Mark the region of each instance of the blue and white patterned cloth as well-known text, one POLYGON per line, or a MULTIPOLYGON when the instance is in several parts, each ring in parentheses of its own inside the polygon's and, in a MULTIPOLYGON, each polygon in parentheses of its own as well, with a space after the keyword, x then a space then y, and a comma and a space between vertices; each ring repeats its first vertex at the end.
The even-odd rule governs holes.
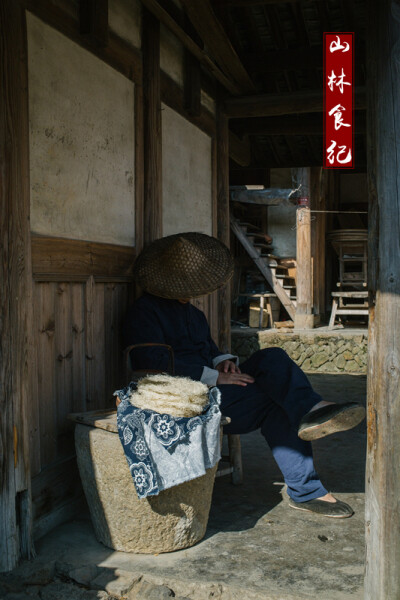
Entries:
POLYGON ((209 390, 209 403, 201 415, 189 418, 178 417, 138 408, 131 404, 129 399, 136 386, 132 383, 127 387, 114 393, 121 401, 117 409, 117 422, 119 435, 139 498, 157 495, 163 490, 193 479, 205 474, 206 469, 212 468, 220 458, 220 391, 215 387, 209 390))

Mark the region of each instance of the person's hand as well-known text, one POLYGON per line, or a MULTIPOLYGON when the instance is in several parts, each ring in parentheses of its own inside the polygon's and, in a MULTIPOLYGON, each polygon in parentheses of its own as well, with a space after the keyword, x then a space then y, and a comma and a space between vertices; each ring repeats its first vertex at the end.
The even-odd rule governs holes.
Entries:
POLYGON ((219 363, 218 364, 215 368, 221 373, 241 373, 240 369, 236 365, 232 360, 227 359, 219 363))
POLYGON ((249 383, 254 383, 254 378, 248 374, 233 372, 220 372, 217 381, 217 385, 227 384, 245 386, 249 383))

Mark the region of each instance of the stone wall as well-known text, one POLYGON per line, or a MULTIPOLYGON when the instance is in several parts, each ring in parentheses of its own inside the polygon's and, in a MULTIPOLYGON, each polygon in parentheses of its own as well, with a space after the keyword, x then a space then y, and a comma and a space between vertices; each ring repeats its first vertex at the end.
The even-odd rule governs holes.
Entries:
POLYGON ((365 374, 367 366, 367 330, 347 331, 321 331, 317 330, 304 332, 280 333, 276 330, 232 329, 232 352, 238 355, 241 363, 257 350, 270 347, 279 347, 285 350, 292 359, 307 372, 344 373, 365 374))

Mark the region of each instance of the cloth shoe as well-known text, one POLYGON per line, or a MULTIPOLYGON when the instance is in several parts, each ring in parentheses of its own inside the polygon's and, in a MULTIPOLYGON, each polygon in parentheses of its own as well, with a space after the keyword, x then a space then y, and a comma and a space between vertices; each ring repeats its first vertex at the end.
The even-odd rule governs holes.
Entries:
POLYGON ((356 402, 348 402, 341 404, 329 404, 308 413, 301 419, 298 431, 298 435, 302 440, 310 441, 318 439, 339 431, 344 431, 353 428, 363 420, 365 416, 365 408, 360 404, 356 402))
POLYGON ((337 499, 335 503, 316 499, 314 499, 300 503, 290 499, 289 502, 289 507, 299 510, 316 513, 323 516, 334 518, 346 518, 351 517, 354 513, 353 509, 348 504, 337 499))

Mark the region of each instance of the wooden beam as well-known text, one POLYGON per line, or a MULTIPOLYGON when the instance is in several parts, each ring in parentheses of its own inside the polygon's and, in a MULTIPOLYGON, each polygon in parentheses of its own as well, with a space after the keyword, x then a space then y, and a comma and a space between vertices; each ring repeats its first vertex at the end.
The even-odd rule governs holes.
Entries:
POLYGON ((223 72, 208 55, 205 51, 196 44, 193 40, 184 30, 159 3, 157 0, 141 0, 142 4, 179 39, 182 44, 198 59, 228 91, 234 95, 241 93, 241 87, 225 74, 223 72))
POLYGON ((162 237, 162 142, 160 72, 160 23, 151 13, 144 9, 142 18, 143 22, 143 78, 144 112, 144 192, 145 199, 144 206, 144 241, 145 245, 156 239, 162 237))
MULTIPOLYGON (((296 329, 309 329, 314 327, 314 317, 312 313, 313 301, 312 267, 311 246, 311 222, 310 205, 298 208, 296 214, 296 260, 297 264, 296 281, 297 294, 296 311, 294 325, 296 329)), ((310 168, 302 168, 297 170, 297 185, 301 184, 301 189, 300 194, 310 202, 310 168)))
POLYGON ((215 136, 216 129, 215 118, 207 109, 201 106, 200 113, 198 116, 189 114, 185 108, 184 101, 184 92, 180 86, 166 74, 162 70, 160 75, 161 95, 161 101, 169 106, 174 110, 180 114, 186 119, 204 131, 209 137, 215 136))
MULTIPOLYGON (((217 198, 217 236, 225 245, 230 246, 229 188, 229 143, 228 120, 220 109, 220 101, 217 105, 217 198)), ((219 327, 218 346, 221 351, 225 353, 230 351, 230 323, 231 305, 230 282, 218 291, 218 311, 219 327)))
POLYGON ((32 270, 34 278, 40 280, 49 280, 48 276, 59 281, 65 278, 71 281, 75 276, 77 280, 86 279, 91 275, 99 277, 118 278, 132 278, 133 267, 136 253, 133 247, 45 236, 32 236, 32 270))
POLYGON ((79 11, 80 33, 86 35, 91 35, 96 44, 101 47, 106 47, 108 43, 108 0, 79 0, 79 11))
POLYGON ((217 18, 213 10, 209 0, 202 0, 202 3, 195 0, 181 0, 182 5, 193 25, 199 34, 204 43, 210 51, 212 55, 225 73, 237 83, 242 92, 255 92, 256 88, 240 60, 227 35, 223 27, 217 18))
MULTIPOLYGON (((289 136, 298 135, 323 136, 323 116, 321 112, 320 114, 310 115, 305 114, 301 115, 290 115, 271 117, 259 117, 240 119, 235 119, 235 130, 240 132, 243 136, 245 134, 254 136, 261 135, 282 135, 289 136)), ((366 116, 365 111, 356 111, 354 117, 354 134, 366 134, 366 116)))
POLYGON ((400 190, 398 176, 400 123, 400 91, 398 83, 399 69, 400 12, 398 2, 383 0, 380 3, 369 1, 367 38, 370 49, 368 64, 369 152, 369 200, 371 208, 369 216, 369 287, 370 293, 368 387, 367 393, 368 421, 366 483, 366 553, 365 600, 399 598, 400 590, 400 501, 400 480, 399 473, 400 451, 400 264, 400 190))
MULTIPOLYGON (((324 109, 322 92, 319 90, 308 90, 306 91, 299 91, 283 94, 266 94, 228 98, 225 102, 224 108, 226 115, 230 118, 258 117, 301 113, 322 112, 324 109)), ((355 88, 354 99, 354 110, 365 109, 366 105, 366 100, 365 87, 355 88)))
POLYGON ((144 113, 143 84, 135 84, 134 114, 135 122, 135 172, 135 247, 138 255, 143 248, 144 240, 144 150, 144 113))
POLYGON ((31 374, 30 369, 33 352, 32 276, 31 271, 30 236, 29 134, 28 105, 27 53, 25 12, 20 3, 13 0, 4 0, 0 5, 0 28, 2 35, 0 51, 0 278, 2 291, 0 295, 0 468, 1 477, 0 496, 0 571, 9 571, 17 565, 20 556, 31 557, 33 553, 32 536, 31 491, 28 415, 29 411, 31 374))

